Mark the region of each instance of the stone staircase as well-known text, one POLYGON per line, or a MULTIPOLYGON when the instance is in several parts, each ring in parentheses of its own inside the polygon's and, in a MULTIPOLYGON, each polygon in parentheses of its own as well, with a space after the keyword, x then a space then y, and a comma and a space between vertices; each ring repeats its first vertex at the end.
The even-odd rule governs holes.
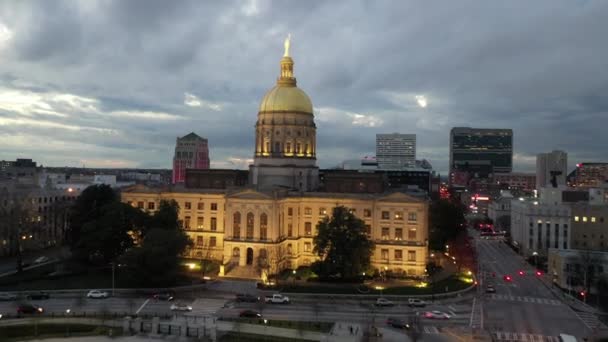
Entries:
POLYGON ((253 266, 233 266, 235 267, 231 268, 225 276, 227 278, 250 279, 260 279, 260 274, 258 270, 253 266))

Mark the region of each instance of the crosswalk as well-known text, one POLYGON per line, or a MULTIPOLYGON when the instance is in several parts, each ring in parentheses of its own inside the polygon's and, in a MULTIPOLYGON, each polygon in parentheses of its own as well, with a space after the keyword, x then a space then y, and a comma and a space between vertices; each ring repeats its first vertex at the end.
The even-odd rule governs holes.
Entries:
POLYGON ((558 336, 553 336, 533 334, 522 333, 506 332, 493 332, 492 335, 492 341, 515 341, 538 342, 559 342, 560 340, 558 336))
POLYGON ((488 297, 493 300, 514 301, 522 302, 539 304, 556 305, 562 305, 562 302, 558 300, 546 298, 527 297, 523 296, 514 296, 498 294, 493 294, 488 297))
POLYGON ((217 299, 204 298, 200 299, 197 299, 191 304, 192 308, 190 315, 203 316, 212 316, 220 309, 225 306, 226 300, 222 299, 217 299))
POLYGON ((471 328, 475 329, 479 328, 483 329, 483 323, 482 302, 478 302, 476 298, 474 298, 471 313, 470 320, 469 324, 471 328))
POLYGON ((602 323, 594 313, 581 311, 574 311, 576 315, 580 318, 587 327, 591 329, 603 330, 608 329, 606 325, 602 323))
POLYGON ((438 327, 434 326, 424 326, 422 330, 423 330, 423 333, 428 334, 439 334, 441 333, 438 327))

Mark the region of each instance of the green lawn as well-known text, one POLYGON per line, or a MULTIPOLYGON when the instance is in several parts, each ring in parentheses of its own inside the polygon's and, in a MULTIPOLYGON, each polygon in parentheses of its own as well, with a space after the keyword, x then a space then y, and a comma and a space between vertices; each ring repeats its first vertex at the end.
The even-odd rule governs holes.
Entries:
POLYGON ((333 325, 333 323, 325 322, 296 321, 276 320, 267 320, 265 324, 263 319, 251 318, 246 318, 226 319, 223 320, 237 321, 242 323, 264 325, 275 327, 292 329, 301 330, 323 332, 329 332, 333 325))
MULTIPOLYGON (((0 327, 0 342, 21 341, 31 339, 37 339, 53 337, 76 336, 101 335, 108 335, 111 328, 95 326, 96 325, 74 324, 39 324, 37 325, 24 325, 0 327)), ((114 328, 115 336, 119 334, 117 331, 121 329, 114 328)))
POLYGON ((424 287, 406 286, 387 287, 381 290, 368 287, 362 284, 347 284, 317 283, 311 282, 304 284, 295 284, 287 282, 282 283, 275 287, 267 287, 264 289, 271 290, 275 289, 287 293, 316 293, 339 294, 346 294, 355 295, 359 294, 374 295, 425 295, 445 293, 447 288, 447 292, 451 292, 465 289, 472 284, 465 282, 454 276, 424 287))
POLYGON ((266 342, 310 342, 310 340, 298 339, 269 336, 260 335, 234 332, 230 332, 218 338, 218 342, 257 342, 261 341, 266 342))

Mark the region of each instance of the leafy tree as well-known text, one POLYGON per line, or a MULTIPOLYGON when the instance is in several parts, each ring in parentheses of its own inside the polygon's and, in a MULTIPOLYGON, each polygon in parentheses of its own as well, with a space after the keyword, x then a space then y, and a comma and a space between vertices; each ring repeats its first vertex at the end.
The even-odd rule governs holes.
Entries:
POLYGON ((68 234, 68 241, 71 247, 73 248, 77 246, 81 239, 83 226, 88 222, 98 219, 102 214, 101 208, 108 204, 119 201, 118 195, 116 193, 109 185, 93 185, 86 188, 77 199, 71 211, 71 222, 68 234))
POLYGON ((463 205, 449 200, 442 199, 432 202, 429 213, 430 225, 429 244, 431 249, 436 250, 444 250, 446 243, 459 235, 461 231, 465 230, 466 225, 465 214, 465 209, 463 205))
POLYGON ((349 211, 349 209, 343 206, 334 207, 332 217, 326 217, 317 224, 318 233, 313 240, 314 244, 314 251, 322 260, 313 264, 312 270, 321 277, 336 276, 346 279, 352 279, 361 275, 363 271, 367 270, 370 264, 370 258, 374 248, 374 243, 368 237, 366 233, 364 221, 358 218, 349 211))

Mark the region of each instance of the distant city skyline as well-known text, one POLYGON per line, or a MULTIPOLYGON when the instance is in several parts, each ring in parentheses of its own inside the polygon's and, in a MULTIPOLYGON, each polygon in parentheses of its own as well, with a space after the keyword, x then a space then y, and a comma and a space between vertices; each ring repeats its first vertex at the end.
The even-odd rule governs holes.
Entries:
POLYGON ((0 4, 0 140, 0 159, 31 158, 44 166, 171 168, 175 138, 194 131, 208 139, 212 168, 248 168, 256 141, 253 132, 260 98, 273 86, 278 69, 275 56, 282 54, 284 36, 292 34, 290 53, 297 61, 298 84, 313 100, 318 139, 317 164, 324 169, 374 152, 376 133, 405 132, 417 135, 417 159, 426 159, 443 175, 448 173, 450 128, 462 126, 513 129, 513 171, 535 172, 536 154, 559 149, 568 153, 570 171, 579 162, 604 162, 608 138, 603 129, 608 126, 607 74, 598 71, 608 69, 608 47, 604 44, 608 3, 599 1, 557 2, 548 0, 531 3, 511 2, 501 4, 455 2, 442 4, 345 2, 305 3, 259 1, 208 3, 184 1, 169 5, 165 2, 109 1, 4 2, 0 4))

